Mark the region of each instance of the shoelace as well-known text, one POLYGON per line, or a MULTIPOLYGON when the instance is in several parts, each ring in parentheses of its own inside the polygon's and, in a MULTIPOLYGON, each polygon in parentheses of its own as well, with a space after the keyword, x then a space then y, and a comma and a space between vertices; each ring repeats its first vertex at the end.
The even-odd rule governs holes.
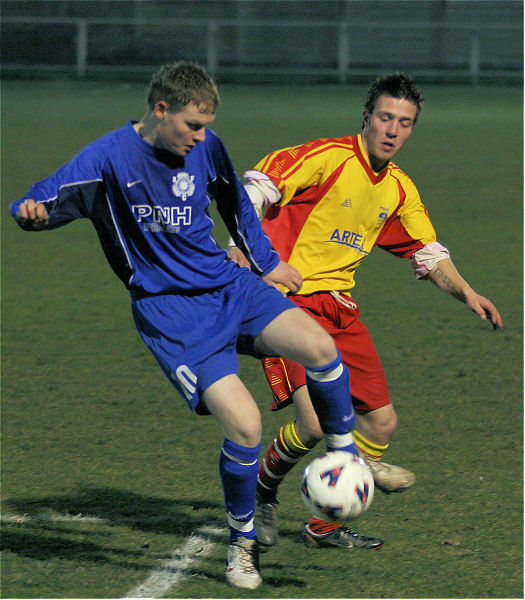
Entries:
POLYGON ((243 570, 249 572, 256 572, 255 559, 254 552, 239 545, 237 545, 239 552, 238 556, 239 558, 239 562, 243 570))
POLYGON ((349 528, 345 527, 341 527, 339 531, 338 532, 339 537, 344 537, 348 535, 354 538, 358 538, 359 536, 360 535, 355 532, 351 531, 349 528))

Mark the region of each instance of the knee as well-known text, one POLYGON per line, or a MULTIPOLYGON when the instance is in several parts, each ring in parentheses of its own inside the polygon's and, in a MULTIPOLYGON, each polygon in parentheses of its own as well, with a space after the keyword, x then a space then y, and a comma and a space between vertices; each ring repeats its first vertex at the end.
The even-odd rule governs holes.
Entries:
POLYGON ((391 416, 388 420, 384 422, 382 426, 383 426, 384 430, 390 438, 394 435, 395 431, 397 430, 398 424, 397 416, 395 412, 394 413, 393 411, 391 416))
POLYGON ((253 419, 249 422, 243 422, 242 426, 237 427, 231 436, 231 440, 242 446, 249 447, 255 447, 261 442, 262 432, 261 420, 253 419))
POLYGON ((372 419, 372 423, 374 423, 378 429, 382 429, 383 431, 388 432, 392 434, 396 431, 398 423, 397 416, 391 404, 386 407, 383 406, 384 410, 379 409, 376 411, 371 411, 372 419))
POLYGON ((249 447, 255 447, 260 443, 262 430, 260 411, 254 399, 237 376, 232 374, 224 377, 210 385, 205 391, 202 396, 207 408, 220 424, 226 438, 242 446, 249 447))
POLYGON ((358 427, 361 432, 372 441, 376 443, 383 444, 388 443, 393 436, 397 428, 398 424, 397 416, 391 404, 390 405, 369 411, 363 414, 358 414, 356 418, 358 427))
POLYGON ((311 336, 310 340, 311 342, 308 347, 308 363, 305 367, 322 367, 330 363, 336 359, 338 355, 338 352, 334 342, 330 335, 322 328, 321 332, 311 336))

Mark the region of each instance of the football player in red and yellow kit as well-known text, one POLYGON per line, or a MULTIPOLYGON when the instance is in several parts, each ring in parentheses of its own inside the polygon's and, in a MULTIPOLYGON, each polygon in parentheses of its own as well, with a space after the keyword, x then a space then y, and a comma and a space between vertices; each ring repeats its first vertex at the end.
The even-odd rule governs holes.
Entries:
MULTIPOLYGON (((372 472, 377 486, 386 492, 403 491, 413 484, 416 476, 406 469, 383 462, 382 458, 397 427, 397 417, 391 402, 383 368, 367 329, 359 318, 359 309, 351 294, 356 269, 376 245, 399 257, 410 259, 418 279, 430 279, 438 288, 463 302, 482 319, 488 319, 496 329, 503 325, 495 305, 475 292, 458 273, 450 259, 448 250, 437 241, 434 228, 412 180, 391 161, 411 135, 421 109, 422 97, 410 78, 403 74, 394 74, 377 79, 369 89, 364 111, 362 133, 358 135, 316 140, 270 153, 245 175, 248 179, 246 189, 263 222, 263 227, 281 258, 296 268, 304 278, 299 293, 289 294, 293 301, 317 320, 332 336, 350 373, 352 400, 357 413, 357 427, 353 433, 355 443, 372 472)), ((260 544, 271 545, 277 541, 277 489, 284 476, 323 436, 307 392, 303 367, 279 356, 262 360, 273 394, 273 410, 294 402, 297 418, 283 426, 268 449, 259 469, 256 527, 260 544)), ((305 527, 304 540, 308 545, 377 548, 383 540, 360 535, 341 525, 314 517, 305 527)), ((242 264, 245 258, 234 248, 230 248, 230 256, 242 264)))

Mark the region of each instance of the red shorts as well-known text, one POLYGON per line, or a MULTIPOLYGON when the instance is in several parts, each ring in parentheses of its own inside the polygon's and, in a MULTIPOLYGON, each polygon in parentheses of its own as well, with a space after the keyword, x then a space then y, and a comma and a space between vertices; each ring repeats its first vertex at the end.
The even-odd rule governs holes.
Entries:
MULTIPOLYGON (((332 337, 342 356, 343 361, 349 370, 352 399, 355 410, 371 410, 390 404, 389 392, 383 367, 367 328, 359 319, 359 308, 353 300, 344 295, 332 295, 329 291, 303 296, 291 296, 290 298, 295 304, 308 312, 332 337)), ((279 357, 269 357, 262 360, 264 371, 273 393, 272 410, 280 410, 292 402, 292 394, 298 388, 306 384, 306 376, 304 367, 296 362, 279 357)))

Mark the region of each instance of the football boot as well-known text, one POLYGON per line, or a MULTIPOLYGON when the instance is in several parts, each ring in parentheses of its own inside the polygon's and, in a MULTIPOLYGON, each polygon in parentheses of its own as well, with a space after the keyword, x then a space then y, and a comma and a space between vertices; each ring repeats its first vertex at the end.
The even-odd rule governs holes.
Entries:
POLYGON ((373 475, 375 485, 385 493, 400 492, 404 491, 413 485, 416 479, 415 474, 401 467, 386 463, 372 457, 360 451, 359 453, 366 463, 373 475))
POLYGON ((305 525, 303 533, 303 540, 306 545, 313 548, 332 547, 350 548, 377 549, 383 546, 384 540, 377 538, 362 535, 352 531, 347 527, 340 525, 325 533, 317 533, 311 528, 310 523, 305 525))
POLYGON ((262 580, 259 570, 259 549, 257 540, 247 538, 240 536, 236 541, 231 543, 228 548, 226 578, 229 583, 237 587, 248 589, 255 589, 261 584, 262 580))
POLYGON ((276 544, 278 540, 278 527, 277 506, 279 503, 276 497, 263 497, 257 493, 256 506, 254 517, 254 526, 257 533, 257 537, 258 541, 261 546, 271 546, 276 544))

